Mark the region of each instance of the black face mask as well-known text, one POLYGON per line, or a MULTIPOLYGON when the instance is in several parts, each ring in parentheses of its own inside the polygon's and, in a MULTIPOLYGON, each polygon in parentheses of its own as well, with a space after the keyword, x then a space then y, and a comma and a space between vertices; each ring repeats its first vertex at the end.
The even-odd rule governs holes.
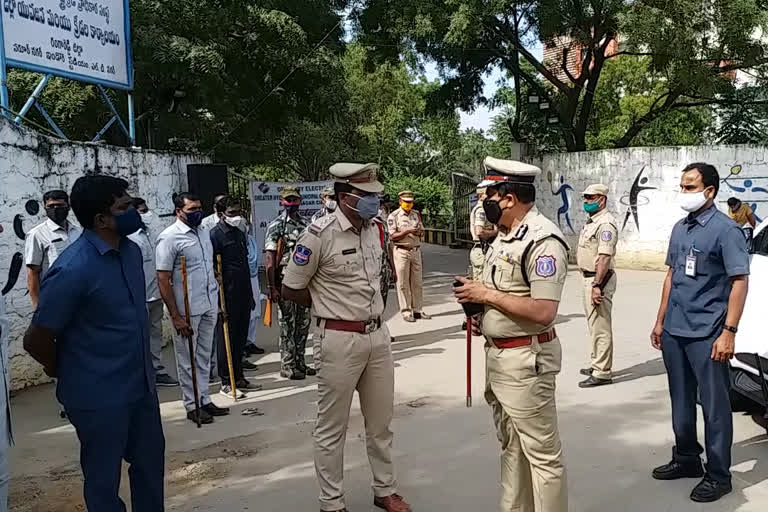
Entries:
POLYGON ((53 207, 47 207, 45 208, 47 216, 54 222, 59 225, 63 223, 67 219, 69 211, 69 207, 59 206, 55 206, 53 207))
POLYGON ((483 209, 487 219, 491 224, 498 225, 501 219, 502 215, 502 210, 500 206, 500 202, 498 200, 494 200, 486 199, 483 203, 483 209))

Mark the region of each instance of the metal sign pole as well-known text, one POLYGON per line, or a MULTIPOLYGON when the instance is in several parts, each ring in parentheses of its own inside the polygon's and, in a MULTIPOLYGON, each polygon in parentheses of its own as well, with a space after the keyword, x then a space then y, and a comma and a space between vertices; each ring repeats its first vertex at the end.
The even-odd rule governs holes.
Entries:
POLYGON ((134 103, 134 99, 133 95, 130 91, 128 94, 128 111, 129 133, 130 145, 134 148, 136 145, 136 137, 135 122, 134 103))
POLYGON ((0 115, 10 118, 10 112, 9 114, 10 105, 8 89, 8 82, 7 65, 5 47, 4 35, 2 19, 2 13, 0 13, 0 105, 2 108, 0 115))

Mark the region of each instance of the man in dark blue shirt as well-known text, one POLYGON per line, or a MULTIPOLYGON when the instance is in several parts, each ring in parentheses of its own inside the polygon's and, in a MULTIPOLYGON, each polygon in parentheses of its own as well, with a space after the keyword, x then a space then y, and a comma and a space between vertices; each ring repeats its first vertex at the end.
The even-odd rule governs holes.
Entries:
POLYGON ((84 231, 81 237, 66 249, 53 265, 42 282, 38 306, 24 340, 24 347, 44 368, 47 375, 58 377, 57 394, 75 428, 81 444, 81 465, 84 477, 84 492, 87 509, 94 512, 125 512, 125 505, 118 495, 123 458, 130 464, 132 510, 144 512, 163 512, 164 441, 149 343, 149 325, 146 305, 142 255, 139 247, 126 237, 141 226, 140 218, 126 192, 128 183, 121 179, 105 176, 87 176, 76 180, 71 195, 71 205, 84 231))
POLYGON ((749 260, 745 239, 738 226, 714 206, 720 180, 717 170, 709 164, 694 163, 684 169, 681 184, 680 205, 689 214, 676 224, 672 232, 667 259, 668 271, 655 327, 651 335, 652 346, 661 350, 667 371, 672 407, 673 426, 676 442, 671 463, 654 469, 653 477, 659 480, 705 477, 692 491, 691 499, 698 502, 714 502, 732 490, 730 469, 733 429, 729 393, 728 361, 733 357, 735 336, 743 310, 748 288, 749 260), (697 441, 696 416, 697 391, 704 411, 707 464, 705 472, 700 459, 703 450, 697 441))

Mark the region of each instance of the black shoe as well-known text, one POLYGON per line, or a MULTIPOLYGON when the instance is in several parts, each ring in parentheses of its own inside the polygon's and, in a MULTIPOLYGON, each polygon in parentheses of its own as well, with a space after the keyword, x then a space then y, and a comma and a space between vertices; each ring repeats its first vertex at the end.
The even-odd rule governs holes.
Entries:
POLYGON ((207 405, 202 406, 201 410, 207 413, 212 416, 224 416, 229 415, 230 411, 229 408, 221 408, 212 403, 205 404, 207 405))
MULTIPOLYGON (((204 407, 200 411, 200 424, 211 424, 214 420, 211 414, 206 411, 204 407)), ((194 423, 197 423, 196 411, 192 410, 187 412, 187 418, 194 423)))
POLYGON ((156 374, 156 387, 175 387, 179 385, 178 381, 167 374, 156 374))
POLYGON ((586 368, 584 369, 580 369, 579 373, 582 375, 586 376, 588 377, 592 375, 592 369, 590 368, 586 368))
POLYGON ((673 458, 671 462, 665 465, 655 468, 652 473, 652 477, 657 480, 674 480, 686 478, 701 478, 704 474, 703 466, 700 460, 683 463, 673 458))
POLYGON ((242 368, 246 371, 255 371, 259 369, 258 365, 254 364, 249 361, 245 359, 242 362, 242 368))
POLYGON ((595 377, 591 374, 587 379, 579 383, 579 388, 590 388, 595 387, 612 384, 614 380, 610 379, 604 379, 595 377))
POLYGON ((251 345, 250 343, 246 345, 245 350, 246 355, 261 355, 265 354, 265 350, 255 345, 251 345))
POLYGON ((254 384, 244 378, 240 378, 242 379, 237 380, 236 385, 237 389, 242 390, 250 390, 257 391, 262 389, 262 386, 258 384, 254 384))
POLYGON ((306 376, 316 376, 317 372, 314 368, 308 366, 304 366, 301 370, 306 376))
POLYGON ((215 384, 221 381, 218 375, 212 375, 210 376, 209 377, 209 384, 215 384))
POLYGON ((281 377, 287 378, 291 380, 303 380, 306 378, 306 374, 296 369, 284 369, 280 371, 281 377))
POLYGON ((703 479, 693 490, 689 498, 694 502, 705 503, 713 502, 732 492, 732 484, 729 482, 719 482, 706 475, 703 479))

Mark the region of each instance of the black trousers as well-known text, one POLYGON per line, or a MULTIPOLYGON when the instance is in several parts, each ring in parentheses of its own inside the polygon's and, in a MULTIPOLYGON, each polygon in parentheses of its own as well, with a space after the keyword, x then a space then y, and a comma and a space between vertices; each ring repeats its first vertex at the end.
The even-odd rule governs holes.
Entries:
MULTIPOLYGON (((227 303, 234 306, 231 311, 228 308, 228 324, 230 344, 234 376, 236 381, 244 378, 244 374, 242 366, 243 355, 248 333, 251 312, 246 303, 238 303, 228 300, 227 303)), ((228 363, 228 359, 226 353, 226 345, 223 333, 223 323, 220 319, 217 325, 217 357, 218 371, 222 382, 222 386, 230 384, 230 379, 228 363)))
POLYGON ((711 355, 715 337, 704 339, 690 339, 675 337, 665 331, 662 340, 663 359, 667 370, 671 401, 673 426, 676 442, 674 458, 681 462, 698 462, 700 455, 704 450, 698 442, 696 424, 697 420, 696 403, 698 392, 704 414, 707 463, 707 472, 713 479, 723 483, 731 481, 731 451, 733 435, 732 413, 729 396, 729 376, 727 364, 713 361, 711 355))

